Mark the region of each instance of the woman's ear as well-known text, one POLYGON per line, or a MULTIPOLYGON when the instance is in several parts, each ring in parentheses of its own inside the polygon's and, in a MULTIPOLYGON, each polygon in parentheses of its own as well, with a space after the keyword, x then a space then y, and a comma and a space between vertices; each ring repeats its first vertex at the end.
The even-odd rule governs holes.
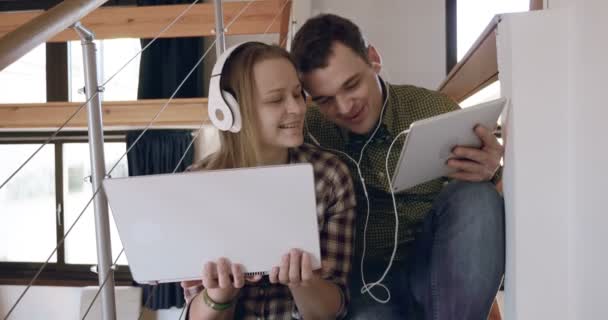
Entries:
POLYGON ((382 58, 380 54, 376 48, 372 45, 369 45, 367 49, 368 58, 374 71, 378 74, 380 73, 382 66, 382 58))

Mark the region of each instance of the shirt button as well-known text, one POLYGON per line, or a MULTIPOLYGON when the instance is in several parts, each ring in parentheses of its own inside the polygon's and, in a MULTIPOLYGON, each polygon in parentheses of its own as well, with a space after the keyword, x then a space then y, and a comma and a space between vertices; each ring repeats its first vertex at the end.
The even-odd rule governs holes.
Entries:
POLYGON ((260 295, 264 295, 264 290, 262 289, 260 289, 259 292, 260 295))

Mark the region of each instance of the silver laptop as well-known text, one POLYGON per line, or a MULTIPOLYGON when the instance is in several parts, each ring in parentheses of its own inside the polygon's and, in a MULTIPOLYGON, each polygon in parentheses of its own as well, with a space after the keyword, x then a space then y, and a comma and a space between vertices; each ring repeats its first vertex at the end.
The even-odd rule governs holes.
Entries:
POLYGON ((314 269, 320 268, 320 251, 313 170, 310 163, 256 168, 208 171, 111 179, 104 180, 104 187, 134 280, 140 283, 158 283, 200 279, 204 263, 226 256, 233 262, 242 264, 247 274, 265 274, 280 263, 281 256, 293 248, 299 248, 312 254, 314 269))
POLYGON ((481 141, 474 132, 474 128, 479 124, 493 131, 497 126, 498 120, 507 101, 504 97, 463 109, 447 113, 412 123, 403 146, 395 172, 392 178, 393 191, 398 192, 406 190, 415 186, 443 176, 446 176, 455 171, 447 166, 447 161, 453 157, 452 151, 455 146, 481 147, 481 141))

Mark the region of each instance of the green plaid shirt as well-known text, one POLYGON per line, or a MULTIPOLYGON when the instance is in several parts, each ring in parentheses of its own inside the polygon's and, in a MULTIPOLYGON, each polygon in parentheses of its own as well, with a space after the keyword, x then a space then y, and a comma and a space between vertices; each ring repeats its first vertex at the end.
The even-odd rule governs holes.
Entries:
MULTIPOLYGON (((377 259, 388 259, 393 249, 395 220, 391 196, 386 175, 385 160, 390 145, 396 135, 405 130, 415 121, 459 109, 457 104, 445 96, 437 92, 409 85, 388 85, 388 99, 380 128, 364 152, 360 166, 368 190, 370 201, 370 213, 367 231, 367 241, 366 258, 377 259)), ((395 194, 399 219, 398 250, 396 259, 403 260, 407 254, 407 245, 413 238, 419 224, 430 209, 433 201, 447 180, 437 179, 397 194, 395 194)), ((308 130, 319 142, 323 148, 338 150, 349 155, 355 160, 359 159, 361 149, 370 136, 357 135, 340 128, 323 117, 318 106, 310 106, 306 115, 308 130)), ((358 207, 357 211, 356 256, 360 256, 362 252, 363 233, 366 216, 366 201, 356 167, 353 162, 340 155, 349 167, 355 181, 358 207)), ((405 138, 403 134, 392 148, 389 160, 389 172, 392 177, 405 138)), ((386 87, 383 87, 384 97, 386 97, 386 87)))

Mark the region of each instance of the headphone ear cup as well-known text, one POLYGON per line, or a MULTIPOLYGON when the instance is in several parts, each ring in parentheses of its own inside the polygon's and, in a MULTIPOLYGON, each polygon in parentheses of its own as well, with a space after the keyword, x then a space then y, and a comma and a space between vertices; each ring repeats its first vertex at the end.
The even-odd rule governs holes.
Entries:
POLYGON ((210 120, 214 126, 223 131, 229 130, 232 126, 234 121, 233 120, 232 112, 228 106, 224 104, 220 103, 211 104, 211 102, 208 106, 208 115, 210 120))
POLYGON ((226 91, 222 91, 222 96, 227 105, 230 109, 231 114, 232 118, 232 125, 228 130, 235 133, 240 131, 242 126, 242 118, 240 112, 240 107, 237 100, 230 92, 226 91))
POLYGON ((233 126, 234 120, 231 108, 227 105, 225 99, 223 98, 221 90, 219 90, 219 77, 211 77, 210 82, 209 92, 208 107, 208 115, 210 120, 214 126, 220 130, 225 131, 229 130, 233 126))

